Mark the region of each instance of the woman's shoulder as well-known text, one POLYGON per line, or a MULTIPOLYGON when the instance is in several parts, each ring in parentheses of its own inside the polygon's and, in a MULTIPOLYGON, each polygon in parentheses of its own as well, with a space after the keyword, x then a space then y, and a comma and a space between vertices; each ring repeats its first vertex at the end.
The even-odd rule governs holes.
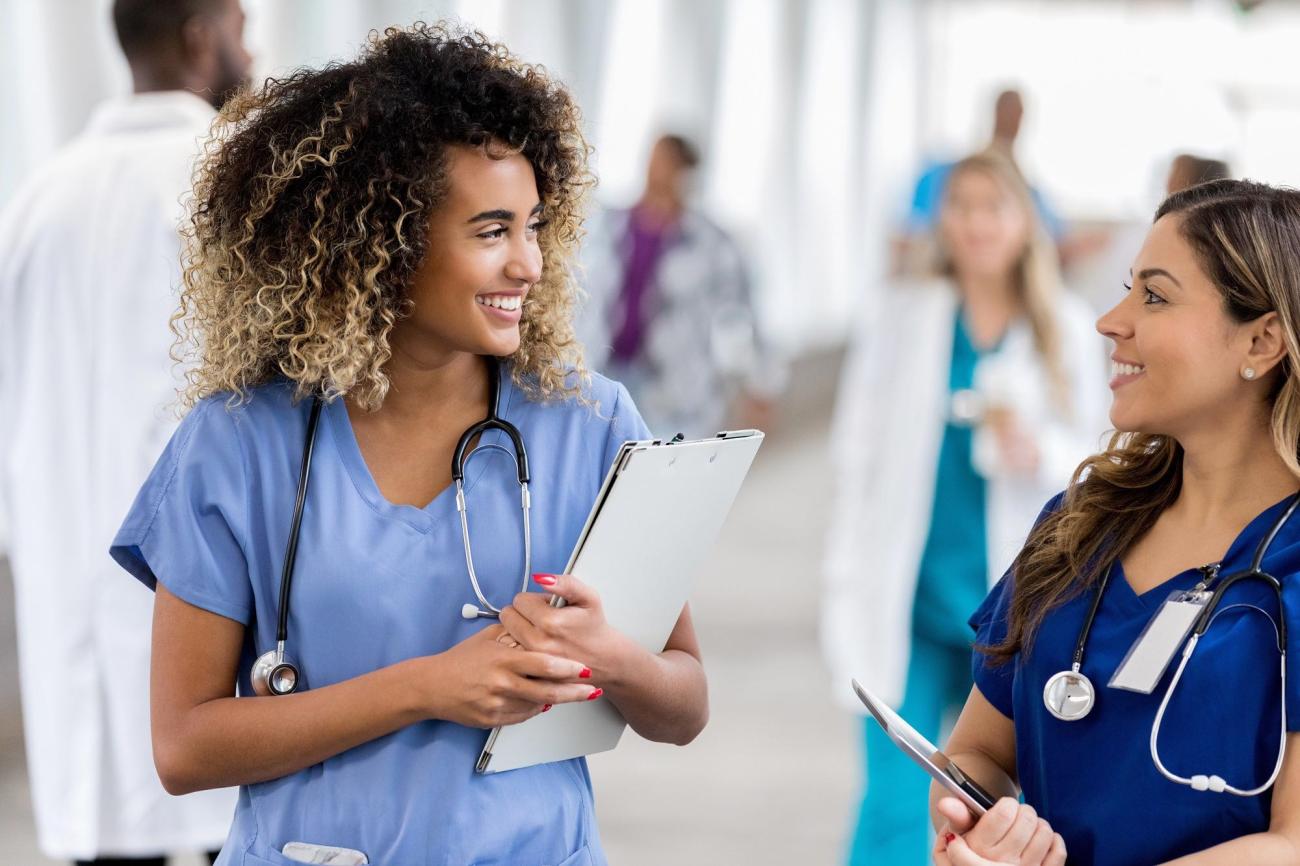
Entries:
POLYGON ((631 438, 645 438, 648 432, 631 396, 622 384, 598 372, 569 368, 564 373, 562 390, 557 390, 548 395, 541 393, 534 379, 524 378, 522 385, 525 399, 554 418, 563 417, 570 421, 608 429, 615 428, 626 434, 636 434, 631 438))
POLYGON ((901 339, 913 336, 916 329, 929 332, 939 327, 941 322, 950 320, 957 306, 956 293, 948 281, 942 278, 912 279, 884 283, 861 297, 854 314, 849 336, 852 343, 859 347, 878 343, 882 336, 901 339))
POLYGON ((956 290, 950 279, 940 276, 910 278, 887 283, 882 293, 882 301, 892 304, 915 306, 919 303, 926 303, 935 305, 950 304, 956 306, 956 290))
POLYGON ((250 388, 242 394, 221 392, 204 397, 196 402, 182 420, 178 434, 188 440, 195 437, 229 445, 244 444, 259 438, 299 427, 298 417, 306 412, 301 401, 296 399, 293 384, 286 381, 278 380, 250 388))

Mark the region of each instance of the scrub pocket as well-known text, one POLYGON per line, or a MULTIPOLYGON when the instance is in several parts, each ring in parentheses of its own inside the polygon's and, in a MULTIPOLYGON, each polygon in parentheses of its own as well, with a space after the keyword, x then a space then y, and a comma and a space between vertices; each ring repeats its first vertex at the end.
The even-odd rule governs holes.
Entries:
POLYGON ((585 845, 555 866, 593 866, 594 861, 591 856, 589 845, 585 845))
MULTIPOLYGON (((242 861, 243 866, 306 866, 300 861, 291 859, 277 851, 271 850, 264 856, 260 856, 248 851, 244 853, 242 861)), ((370 866, 381 866, 371 861, 370 866)))

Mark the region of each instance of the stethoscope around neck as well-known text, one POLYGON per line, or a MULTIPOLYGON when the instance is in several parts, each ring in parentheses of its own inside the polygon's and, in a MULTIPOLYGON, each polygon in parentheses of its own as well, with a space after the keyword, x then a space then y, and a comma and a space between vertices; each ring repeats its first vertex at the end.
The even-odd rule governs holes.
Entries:
MULTIPOLYGON (((1169 781, 1203 791, 1224 792, 1245 797, 1260 795, 1274 784, 1280 772, 1285 755, 1287 728, 1286 697, 1286 657, 1287 635, 1281 580, 1262 570, 1262 562, 1273 541, 1300 504, 1300 495, 1296 495, 1273 524, 1258 545, 1249 568, 1220 578, 1216 566, 1208 567, 1204 578, 1192 592, 1211 591, 1211 597, 1194 621, 1176 669, 1155 715, 1150 736, 1150 753, 1157 771, 1169 781), (1171 772, 1160 759, 1158 747, 1159 734, 1166 710, 1195 648, 1219 613, 1235 607, 1258 611, 1268 618, 1274 629, 1280 660, 1281 704, 1281 737, 1275 767, 1266 782, 1249 790, 1231 786, 1219 775, 1203 774, 1184 777, 1171 772), (1275 620, 1260 608, 1250 605, 1232 605, 1221 610, 1219 606, 1226 591, 1235 584, 1248 579, 1262 580, 1272 588, 1278 600, 1279 619, 1275 620)), ((1096 692, 1092 682, 1081 670, 1088 640, 1111 574, 1109 569, 1099 581, 1076 643, 1071 668, 1047 679, 1043 692, 1044 703, 1051 715, 1063 721, 1073 722, 1085 718, 1096 704, 1096 692)))
MULTIPOLYGON (((464 482, 465 466, 469 459, 482 451, 499 450, 513 457, 516 464, 523 518, 524 564, 520 592, 526 591, 531 570, 530 479, 525 443, 519 429, 499 415, 501 383, 500 361, 488 358, 489 392, 487 416, 463 432, 452 455, 452 477, 468 575, 478 604, 468 603, 461 608, 461 616, 468 620, 499 617, 501 611, 486 598, 476 572, 471 547, 464 482), (510 440, 511 448, 495 443, 482 444, 470 451, 474 439, 491 430, 499 430, 510 440)), ((304 442, 294 509, 280 578, 275 648, 259 656, 251 667, 250 680, 254 693, 261 696, 290 694, 305 687, 299 666, 286 651, 291 589, 316 435, 324 401, 318 396, 313 398, 304 442)))

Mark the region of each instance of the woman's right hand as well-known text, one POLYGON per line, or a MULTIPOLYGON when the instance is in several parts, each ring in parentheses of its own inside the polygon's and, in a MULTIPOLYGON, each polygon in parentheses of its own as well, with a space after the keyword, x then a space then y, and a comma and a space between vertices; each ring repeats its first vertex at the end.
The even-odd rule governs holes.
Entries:
POLYGON ((1066 859, 1065 841, 1029 806, 1007 797, 1001 799, 976 821, 963 803, 955 798, 945 796, 937 805, 938 812, 949 822, 938 833, 933 854, 936 866, 1064 866, 1066 859))
POLYGON ((486 728, 516 724, 550 708, 554 704, 592 700, 600 696, 600 690, 582 682, 590 673, 582 663, 545 654, 526 651, 499 641, 504 632, 503 627, 495 623, 440 654, 417 659, 417 685, 429 717, 446 720, 471 727, 486 728))

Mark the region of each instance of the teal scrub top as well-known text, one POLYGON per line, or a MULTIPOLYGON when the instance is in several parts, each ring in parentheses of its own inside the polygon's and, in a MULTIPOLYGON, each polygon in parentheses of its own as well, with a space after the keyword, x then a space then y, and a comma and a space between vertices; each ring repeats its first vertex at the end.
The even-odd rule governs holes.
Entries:
MULTIPOLYGON (((287 866, 281 847, 293 841, 358 849, 376 866, 536 866, 604 864, 587 765, 580 759, 481 776, 473 771, 488 731, 431 719, 403 728, 282 778, 243 786, 219 866, 287 866)), ((442 653, 492 622, 463 620, 460 607, 473 601, 452 487, 423 508, 392 504, 383 497, 365 464, 342 401, 334 400, 323 409, 301 528, 289 625, 289 651, 298 659, 307 687, 323 687, 414 657, 442 653)), ((186 417, 148 478, 113 543, 112 556, 150 589, 159 581, 182 600, 248 626, 239 669, 239 694, 252 695, 247 676, 255 656, 274 647, 280 569, 289 531, 309 404, 293 402, 287 382, 255 388, 247 402, 231 408, 224 394, 203 401, 186 417)), ((648 431, 622 386, 596 375, 585 398, 538 402, 517 387, 503 370, 500 414, 518 427, 526 442, 531 468, 533 571, 562 572, 610 464, 623 441, 648 438, 648 431)), ((475 564, 486 598, 501 607, 520 591, 523 560, 519 490, 512 453, 485 447, 509 444, 500 431, 490 431, 466 469, 466 491, 475 564)))
MULTIPOLYGON (((913 629, 919 636, 944 645, 967 649, 970 644, 967 618, 986 596, 989 582, 987 545, 986 482, 973 466, 974 426, 957 424, 949 419, 945 425, 939 455, 930 527, 921 560, 913 606, 913 629)), ((959 308, 954 320, 948 394, 972 388, 978 363, 984 354, 974 345, 964 324, 964 310, 959 308)))

